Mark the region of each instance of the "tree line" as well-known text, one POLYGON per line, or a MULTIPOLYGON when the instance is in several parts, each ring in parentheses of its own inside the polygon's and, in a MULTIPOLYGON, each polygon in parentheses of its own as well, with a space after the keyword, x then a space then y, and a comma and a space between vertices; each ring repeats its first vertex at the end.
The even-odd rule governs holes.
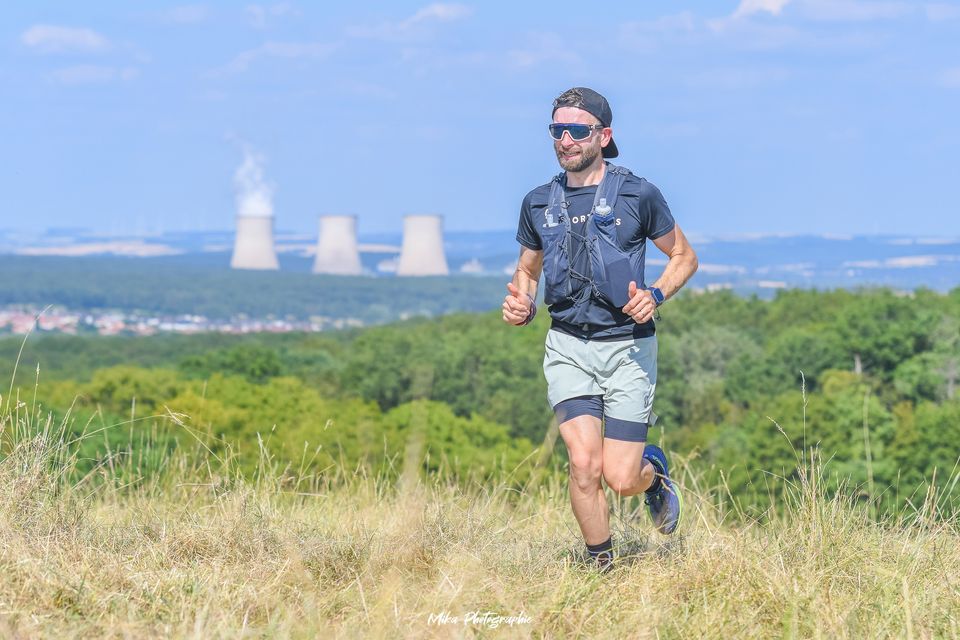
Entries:
MULTIPOLYGON (((768 301, 722 292, 680 296, 661 307, 659 376, 655 411, 662 417, 650 437, 692 461, 713 481, 724 483, 747 508, 763 508, 772 490, 797 478, 798 464, 814 453, 824 466, 824 480, 836 488, 844 485, 881 509, 898 509, 923 493, 935 475, 946 488, 960 453, 960 401, 956 391, 960 348, 960 288, 944 294, 921 290, 906 294, 881 288, 856 291, 787 290, 768 301)), ((322 444, 317 465, 379 463, 403 452, 410 424, 426 425, 425 440, 434 460, 456 461, 459 469, 521 466, 545 438, 551 419, 541 367, 548 316, 542 313, 529 328, 506 327, 497 313, 453 315, 328 334, 165 336, 148 338, 43 336, 26 341, 17 384, 27 390, 37 361, 42 372, 38 395, 46 407, 62 414, 76 397, 75 410, 99 411, 97 420, 124 420, 135 397, 138 412, 174 411, 190 417, 189 424, 226 442, 254 443, 257 433, 268 434, 290 460, 322 444)), ((0 339, 0 361, 11 370, 21 343, 16 339, 0 339)), ((553 462, 561 470, 565 454, 561 443, 554 452, 553 462)))

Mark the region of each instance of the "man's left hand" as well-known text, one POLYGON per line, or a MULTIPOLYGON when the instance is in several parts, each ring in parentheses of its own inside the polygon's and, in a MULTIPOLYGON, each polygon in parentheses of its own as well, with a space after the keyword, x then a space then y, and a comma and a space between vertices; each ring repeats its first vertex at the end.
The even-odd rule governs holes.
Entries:
POLYGON ((657 307, 656 303, 650 291, 646 289, 638 289, 635 281, 631 281, 628 288, 629 302, 622 308, 623 312, 632 317, 636 323, 641 324, 650 320, 653 316, 657 307))

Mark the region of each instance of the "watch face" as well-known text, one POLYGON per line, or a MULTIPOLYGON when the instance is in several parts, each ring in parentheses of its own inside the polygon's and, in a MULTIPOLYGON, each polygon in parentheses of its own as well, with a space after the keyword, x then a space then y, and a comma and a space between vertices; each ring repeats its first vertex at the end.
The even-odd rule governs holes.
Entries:
POLYGON ((655 301, 657 305, 661 304, 664 300, 664 296, 662 292, 659 288, 651 288, 651 292, 655 301))

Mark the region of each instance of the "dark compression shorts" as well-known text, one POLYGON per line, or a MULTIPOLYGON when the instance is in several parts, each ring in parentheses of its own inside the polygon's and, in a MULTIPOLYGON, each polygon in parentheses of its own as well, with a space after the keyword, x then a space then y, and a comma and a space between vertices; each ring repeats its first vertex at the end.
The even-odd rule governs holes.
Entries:
POLYGON ((604 424, 604 438, 633 442, 646 442, 649 426, 648 422, 635 422, 603 415, 603 395, 589 395, 576 397, 564 400, 554 406, 554 410, 558 424, 586 415, 592 416, 602 420, 604 424))

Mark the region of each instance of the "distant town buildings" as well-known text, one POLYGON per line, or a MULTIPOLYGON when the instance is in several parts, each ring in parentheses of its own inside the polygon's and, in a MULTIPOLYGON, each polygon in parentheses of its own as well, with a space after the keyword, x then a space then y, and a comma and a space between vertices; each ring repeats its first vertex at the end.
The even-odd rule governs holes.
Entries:
POLYGON ((50 308, 44 311, 30 307, 9 307, 0 310, 0 335, 24 335, 28 333, 94 334, 103 336, 118 335, 150 336, 160 333, 175 333, 188 334, 213 332, 239 334, 263 332, 316 332, 365 326, 361 319, 317 316, 304 320, 238 317, 227 320, 214 320, 198 315, 185 315, 156 317, 139 314, 113 311, 91 312, 78 312, 60 308, 50 308))

